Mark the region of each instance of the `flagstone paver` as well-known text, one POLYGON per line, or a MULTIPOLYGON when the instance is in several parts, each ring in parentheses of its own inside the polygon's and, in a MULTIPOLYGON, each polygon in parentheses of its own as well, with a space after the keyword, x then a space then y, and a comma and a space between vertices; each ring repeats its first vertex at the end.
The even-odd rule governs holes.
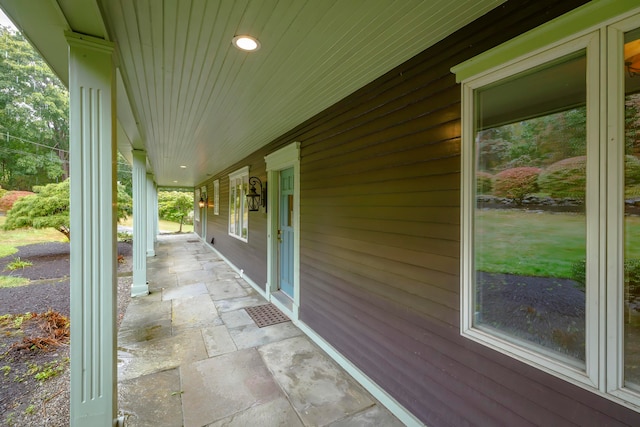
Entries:
POLYGON ((375 400, 290 321, 258 329, 244 308, 268 303, 247 282, 214 252, 207 247, 193 234, 159 236, 155 257, 148 258, 148 273, 150 295, 136 298, 130 303, 118 336, 119 406, 131 427, 162 426, 211 427, 280 426, 398 426, 403 425, 375 400))

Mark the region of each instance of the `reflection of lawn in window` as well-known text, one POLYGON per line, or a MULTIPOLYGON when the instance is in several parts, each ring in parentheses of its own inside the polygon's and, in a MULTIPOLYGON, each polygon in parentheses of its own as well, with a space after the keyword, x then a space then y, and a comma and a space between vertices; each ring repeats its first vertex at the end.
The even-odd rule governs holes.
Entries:
MULTIPOLYGON (((585 259, 585 216, 580 214, 514 210, 477 210, 476 215, 475 229, 476 241, 476 269, 485 272, 514 274, 528 276, 572 278, 571 269, 574 263, 585 259)), ((628 215, 625 219, 626 235, 631 236, 640 236, 640 217, 628 215)), ((640 258, 640 239, 627 239, 627 258, 640 258)))
POLYGON ((477 210, 476 215, 476 269, 485 272, 514 274, 526 276, 534 276, 570 278, 572 264, 585 258, 585 216, 580 214, 558 213, 547 213, 512 210, 477 210))
MULTIPOLYGON (((580 214, 514 210, 477 210, 476 215, 476 262, 478 290, 477 299, 480 324, 495 328, 505 333, 584 361, 584 294, 572 280, 572 264, 585 259, 585 216, 580 214)), ((626 379, 639 384, 638 364, 638 353, 632 343, 637 343, 637 328, 627 325, 626 379)), ((640 217, 626 216, 625 222, 627 236, 640 235, 640 217)), ((640 246, 635 239, 627 239, 627 257, 640 259, 640 246)))
POLYGON ((476 263, 478 291, 477 298, 480 324, 497 329, 511 336, 526 340, 579 361, 585 361, 584 348, 584 313, 585 303, 584 294, 571 279, 573 264, 585 259, 586 229, 585 216, 581 214, 497 209, 493 210, 477 210, 475 223, 476 263))

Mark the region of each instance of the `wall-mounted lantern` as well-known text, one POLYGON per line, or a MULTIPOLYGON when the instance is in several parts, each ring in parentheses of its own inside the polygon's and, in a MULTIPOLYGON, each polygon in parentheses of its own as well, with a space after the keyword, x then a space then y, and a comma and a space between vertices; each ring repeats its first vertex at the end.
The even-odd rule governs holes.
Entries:
POLYGON ((199 203, 198 203, 200 208, 204 208, 207 203, 207 197, 205 194, 203 198, 203 196, 200 197, 199 203))
POLYGON ((256 177, 250 177, 249 180, 250 187, 249 192, 246 197, 247 197, 248 211, 258 211, 261 206, 266 208, 266 191, 267 193, 266 181, 264 186, 264 188, 260 179, 256 177), (258 193, 255 186, 259 184, 260 192, 258 193))

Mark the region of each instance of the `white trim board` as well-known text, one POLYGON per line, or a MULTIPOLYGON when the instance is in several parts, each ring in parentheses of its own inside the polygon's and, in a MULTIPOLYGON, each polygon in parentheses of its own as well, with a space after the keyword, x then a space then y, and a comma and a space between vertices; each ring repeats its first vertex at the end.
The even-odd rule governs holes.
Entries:
MULTIPOLYGON (((324 351, 363 387, 367 391, 395 416, 408 427, 422 427, 425 425, 399 403, 344 356, 307 325, 298 319, 292 319, 292 323, 324 351)), ((201 238, 206 246, 218 255, 235 271, 256 290, 259 294, 282 310, 284 308, 281 303, 274 298, 270 298, 257 284, 247 277, 242 274, 242 270, 238 268, 215 248, 201 238)), ((290 311, 285 309, 285 312, 290 311)))

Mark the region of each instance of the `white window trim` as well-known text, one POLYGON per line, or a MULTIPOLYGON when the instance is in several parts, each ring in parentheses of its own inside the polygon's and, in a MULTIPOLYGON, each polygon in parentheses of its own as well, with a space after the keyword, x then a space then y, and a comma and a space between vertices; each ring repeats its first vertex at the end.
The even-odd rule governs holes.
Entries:
MULTIPOLYGON (((545 370, 549 370, 571 380, 597 387, 598 357, 597 348, 598 330, 598 309, 597 284, 593 279, 587 282, 587 290, 586 341, 586 365, 584 369, 541 349, 523 342, 519 345, 488 332, 473 327, 474 309, 473 219, 475 203, 474 184, 475 174, 474 107, 473 94, 475 90, 497 81, 587 48, 587 86, 599 85, 599 63, 597 59, 599 48, 598 33, 592 33, 568 42, 563 43, 536 55, 527 57, 496 72, 467 80, 463 84, 462 102, 464 106, 462 132, 462 156, 464 163, 462 173, 462 270, 461 331, 462 335, 545 370)), ((588 118, 587 171, 588 181, 587 214, 587 259, 598 259, 592 256, 589 249, 598 239, 598 227, 597 208, 599 201, 597 194, 598 180, 598 160, 597 156, 599 133, 597 128, 593 129, 593 123, 597 126, 599 113, 589 106, 598 106, 598 91, 587 91, 588 118), (591 214, 595 208, 596 215, 591 214)))
POLYGON ((215 180, 213 183, 213 204, 214 202, 213 210, 213 214, 215 215, 219 215, 219 199, 220 189, 219 180, 215 180))
POLYGON ((199 222, 200 220, 200 211, 198 203, 201 196, 200 189, 196 187, 195 191, 194 204, 194 221, 199 222))
MULTIPOLYGON (((611 77, 605 82, 608 95, 606 102, 607 122, 610 124, 604 137, 608 143, 606 147, 608 171, 607 182, 607 193, 609 200, 607 208, 607 224, 610 235, 606 247, 608 263, 604 266, 606 274, 603 278, 607 283, 622 283, 624 279, 623 263, 614 261, 624 259, 624 169, 625 142, 624 125, 624 85, 622 77, 625 71, 620 64, 624 64, 622 47, 625 32, 640 28, 640 16, 633 16, 609 26, 607 30, 606 60, 607 66, 607 74, 611 77)), ((607 302, 607 339, 606 344, 608 363, 606 392, 626 400, 631 400, 640 406, 640 393, 625 387, 624 382, 624 325, 623 321, 624 305, 624 292, 622 286, 609 286, 603 297, 607 302)))
POLYGON ((623 286, 624 227, 623 214, 624 171, 620 164, 624 156, 624 95, 622 45, 624 32, 640 28, 640 10, 636 4, 605 0, 589 4, 505 44, 453 68, 462 84, 462 123, 461 238, 461 335, 524 362, 634 410, 640 412, 640 393, 624 387, 623 320, 623 286), (588 164, 587 201, 587 265, 586 364, 584 369, 577 368, 526 343, 519 345, 473 327, 473 289, 471 275, 474 271, 472 238, 475 201, 473 197, 474 171, 473 147, 474 126, 473 90, 489 83, 531 68, 561 54, 562 49, 577 50, 580 43, 588 43, 590 51, 587 57, 588 164), (526 45, 532 48, 527 55, 515 56, 515 52, 526 52, 526 45))
POLYGON ((231 220, 231 207, 234 202, 231 198, 231 192, 232 182, 240 178, 240 179, 246 176, 248 181, 249 173, 249 168, 250 167, 246 166, 234 172, 229 174, 229 205, 228 228, 228 234, 233 237, 244 242, 248 242, 249 224, 244 224, 244 219, 242 214, 246 201, 246 194, 244 194, 240 197, 242 209, 241 213, 238 217, 240 221, 240 230, 242 230, 243 226, 247 229, 247 237, 245 238, 240 235, 231 232, 230 226, 231 220))

